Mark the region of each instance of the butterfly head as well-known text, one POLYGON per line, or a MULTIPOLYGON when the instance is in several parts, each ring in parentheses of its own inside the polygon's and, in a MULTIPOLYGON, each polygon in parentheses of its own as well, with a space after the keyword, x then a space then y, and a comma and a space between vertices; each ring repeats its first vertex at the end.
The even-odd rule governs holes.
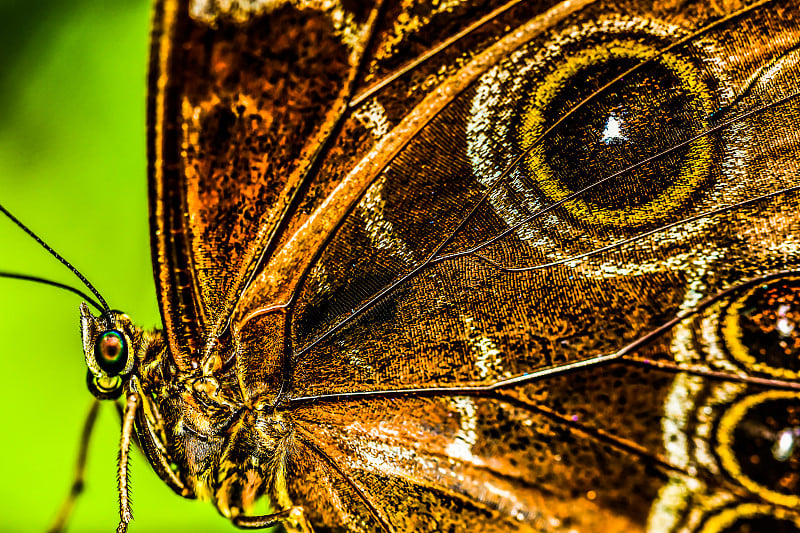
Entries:
POLYGON ((116 399, 121 395, 125 382, 133 374, 135 366, 135 352, 132 340, 138 338, 137 331, 127 316, 118 312, 113 312, 109 315, 93 316, 86 304, 80 304, 82 340, 85 358, 88 369, 87 384, 93 395, 101 399, 116 399))

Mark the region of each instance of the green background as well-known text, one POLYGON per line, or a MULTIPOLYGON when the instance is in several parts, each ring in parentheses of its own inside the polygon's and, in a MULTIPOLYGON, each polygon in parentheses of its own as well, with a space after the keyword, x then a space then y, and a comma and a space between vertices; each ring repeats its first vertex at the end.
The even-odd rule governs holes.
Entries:
MULTIPOLYGON (((94 283, 113 307, 124 310, 143 327, 160 325, 149 251, 145 133, 145 97, 150 5, 143 0, 9 2, 0 0, 0 95, 0 202, 38 233, 94 283)), ((0 532, 44 531, 55 515, 70 484, 81 428, 92 398, 85 386, 85 366, 80 343, 78 311, 79 298, 66 292, 26 282, 0 279, 0 338, 2 353, 0 372, 0 473, 0 532)), ((133 533, 156 531, 234 531, 209 502, 183 500, 162 483, 137 451, 132 462, 133 533)), ((103 405, 90 450, 86 490, 75 511, 70 532, 113 531, 117 523, 116 466, 120 422, 112 405, 103 405)), ((77 285, 76 279, 6 219, 0 220, 0 270, 38 275, 77 285)))

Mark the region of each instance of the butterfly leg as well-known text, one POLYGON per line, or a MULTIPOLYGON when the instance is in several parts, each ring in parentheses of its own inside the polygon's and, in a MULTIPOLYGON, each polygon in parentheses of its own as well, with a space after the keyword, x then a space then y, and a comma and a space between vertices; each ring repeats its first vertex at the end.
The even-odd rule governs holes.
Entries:
POLYGON ((95 399, 92 403, 84 423, 79 448, 78 458, 76 464, 75 473, 70 490, 62 505, 54 522, 48 530, 49 533, 58 533, 64 531, 76 501, 82 492, 84 487, 86 460, 88 452, 89 443, 96 419, 100 403, 99 399, 95 399))
POLYGON ((130 447, 133 436, 134 428, 134 421, 139 399, 137 391, 133 390, 127 396, 120 442, 120 453, 118 465, 118 484, 120 521, 116 531, 119 533, 126 533, 128 524, 132 518, 129 489, 129 465, 130 447))
POLYGON ((271 527, 280 524, 290 533, 313 533, 313 528, 306 518, 302 507, 296 506, 273 514, 257 516, 245 516, 243 515, 235 516, 232 521, 235 526, 242 529, 261 529, 271 527))

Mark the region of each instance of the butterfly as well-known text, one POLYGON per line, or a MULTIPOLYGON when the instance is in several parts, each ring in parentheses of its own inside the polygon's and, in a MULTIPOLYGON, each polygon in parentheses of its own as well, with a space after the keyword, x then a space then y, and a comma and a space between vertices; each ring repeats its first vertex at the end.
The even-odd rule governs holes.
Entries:
POLYGON ((140 442, 157 473, 179 493, 212 499, 222 514, 247 527, 273 523, 270 517, 248 518, 248 505, 265 490, 290 529, 374 531, 646 529, 660 531, 797 525, 794 448, 797 437, 793 302, 796 287, 793 206, 797 175, 794 142, 797 42, 794 9, 781 3, 627 6, 582 2, 532 7, 526 3, 416 6, 388 5, 370 10, 335 5, 270 7, 206 4, 165 3, 156 5, 150 97, 150 164, 154 262, 166 336, 146 336, 120 315, 81 313, 90 387, 101 396, 124 391, 128 436, 135 418, 140 442), (136 358, 116 357, 125 343, 136 358))

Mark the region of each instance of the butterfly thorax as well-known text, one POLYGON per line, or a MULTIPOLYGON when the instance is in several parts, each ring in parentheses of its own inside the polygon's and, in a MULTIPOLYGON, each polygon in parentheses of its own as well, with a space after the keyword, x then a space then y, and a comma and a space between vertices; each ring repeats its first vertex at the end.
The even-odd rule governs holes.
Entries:
MULTIPOLYGON (((136 426, 139 435, 151 431, 144 424, 156 429, 159 423, 165 451, 178 474, 196 497, 213 501, 221 513, 228 517, 249 511, 257 499, 266 492, 274 498, 283 499, 286 456, 293 437, 292 425, 281 412, 220 403, 205 391, 207 380, 201 379, 186 382, 182 390, 171 386, 172 391, 153 396, 144 402, 144 412, 159 413, 136 426)), ((147 456, 157 472, 156 457, 147 456)))
POLYGON ((105 400, 120 396, 136 398, 137 404, 134 426, 140 448, 157 474, 176 492, 186 497, 213 501, 222 515, 229 517, 248 512, 263 494, 269 495, 270 501, 280 505, 288 504, 285 486, 285 467, 293 436, 293 426, 284 413, 270 406, 246 405, 238 390, 235 364, 217 368, 212 375, 204 375, 203 369, 182 370, 175 365, 170 355, 168 343, 160 330, 145 330, 133 324, 127 315, 115 313, 110 317, 95 317, 83 306, 81 312, 84 351, 89 369, 89 382, 91 391, 105 400), (104 356, 98 351, 99 341, 110 330, 122 336, 131 354, 129 362, 118 364, 122 369, 118 375, 108 375, 96 361, 104 356), (104 388, 118 387, 117 392, 100 390, 104 388))

